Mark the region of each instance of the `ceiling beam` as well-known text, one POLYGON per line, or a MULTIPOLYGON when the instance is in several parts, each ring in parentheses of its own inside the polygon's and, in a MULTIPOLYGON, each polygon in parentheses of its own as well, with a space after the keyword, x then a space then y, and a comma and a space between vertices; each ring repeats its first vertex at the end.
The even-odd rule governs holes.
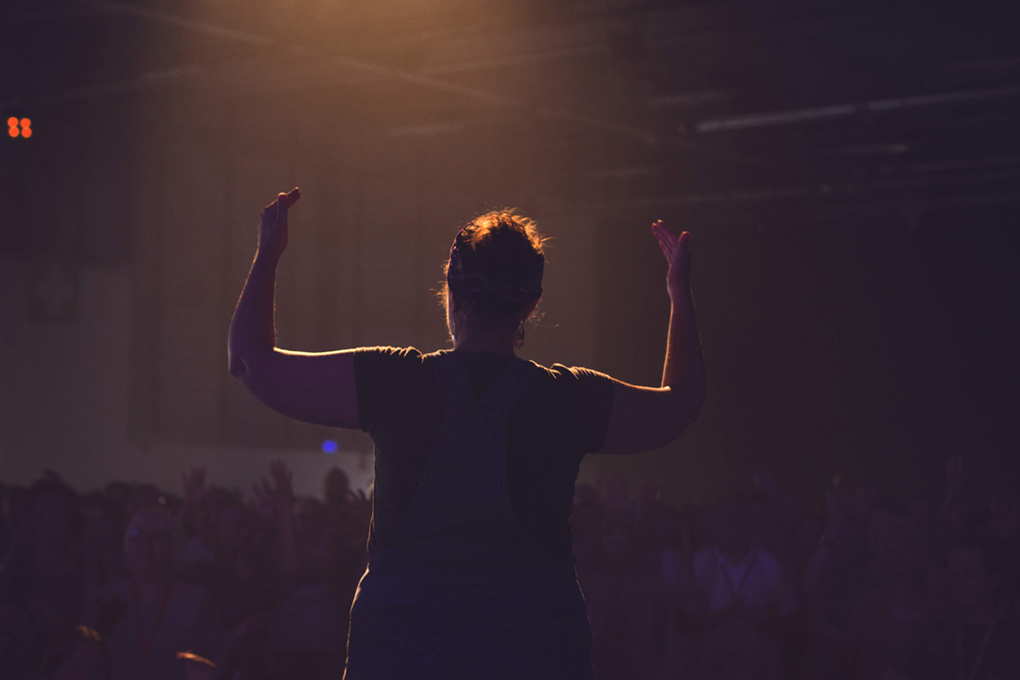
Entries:
MULTIPOLYGON (((230 28, 170 13, 130 5, 109 0, 83 0, 85 4, 106 13, 130 16, 147 22, 170 26, 189 32, 260 48, 282 49, 295 56, 319 60, 339 66, 374 79, 396 81, 418 86, 495 106, 519 110, 537 117, 572 123, 585 127, 614 133, 652 145, 665 141, 648 131, 625 123, 576 112, 566 107, 537 105, 519 98, 451 82, 426 73, 411 71, 366 60, 337 54, 300 44, 285 44, 258 33, 230 28)), ((187 70, 180 75, 188 76, 192 73, 187 70)))

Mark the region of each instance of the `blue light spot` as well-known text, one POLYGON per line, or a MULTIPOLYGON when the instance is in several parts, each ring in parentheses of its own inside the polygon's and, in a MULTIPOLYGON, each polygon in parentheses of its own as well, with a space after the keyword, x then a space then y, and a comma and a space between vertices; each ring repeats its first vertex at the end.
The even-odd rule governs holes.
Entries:
POLYGON ((327 439, 322 442, 321 448, 324 453, 329 454, 335 453, 338 449, 338 445, 335 440, 327 439))

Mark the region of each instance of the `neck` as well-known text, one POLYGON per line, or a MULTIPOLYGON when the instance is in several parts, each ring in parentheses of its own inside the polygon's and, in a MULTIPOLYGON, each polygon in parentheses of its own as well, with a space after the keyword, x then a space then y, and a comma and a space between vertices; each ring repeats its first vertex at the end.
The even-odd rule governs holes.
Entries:
POLYGON ((458 351, 477 352, 490 352, 515 358, 515 338, 504 333, 463 328, 459 329, 454 341, 454 349, 458 351))

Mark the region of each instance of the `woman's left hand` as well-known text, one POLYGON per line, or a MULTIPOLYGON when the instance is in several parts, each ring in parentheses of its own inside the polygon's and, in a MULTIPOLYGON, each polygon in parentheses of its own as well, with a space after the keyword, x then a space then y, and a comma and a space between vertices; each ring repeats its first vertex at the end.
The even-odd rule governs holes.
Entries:
POLYGON ((672 301, 677 302, 690 293, 690 271, 691 261, 689 244, 691 236, 689 232, 683 231, 679 237, 660 220, 652 224, 652 231, 669 265, 667 276, 667 290, 672 301))
POLYGON ((280 193, 275 201, 263 210, 260 217, 259 236, 259 249, 264 250, 278 258, 286 248, 288 240, 288 210, 300 197, 299 189, 295 188, 290 193, 280 193))

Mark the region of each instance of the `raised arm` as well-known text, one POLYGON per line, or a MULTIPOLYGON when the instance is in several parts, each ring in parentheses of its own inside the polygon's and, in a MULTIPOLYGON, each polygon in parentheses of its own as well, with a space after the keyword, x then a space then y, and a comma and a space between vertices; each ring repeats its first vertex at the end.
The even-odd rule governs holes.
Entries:
POLYGON ((266 406, 284 415, 303 421, 327 426, 357 428, 359 423, 352 350, 321 353, 294 352, 277 348, 274 317, 276 268, 288 240, 288 209, 301 197, 297 188, 287 194, 281 193, 275 201, 264 209, 260 217, 258 249, 230 326, 228 341, 228 369, 266 406))
POLYGON ((705 395, 705 372, 689 282, 690 262, 690 232, 684 232, 678 237, 659 221, 652 225, 653 233, 668 263, 667 288, 671 302, 671 311, 662 381, 659 388, 637 386, 617 381, 615 388, 614 401, 605 444, 601 452, 612 454, 632 454, 657 449, 675 440, 698 416, 705 395))

